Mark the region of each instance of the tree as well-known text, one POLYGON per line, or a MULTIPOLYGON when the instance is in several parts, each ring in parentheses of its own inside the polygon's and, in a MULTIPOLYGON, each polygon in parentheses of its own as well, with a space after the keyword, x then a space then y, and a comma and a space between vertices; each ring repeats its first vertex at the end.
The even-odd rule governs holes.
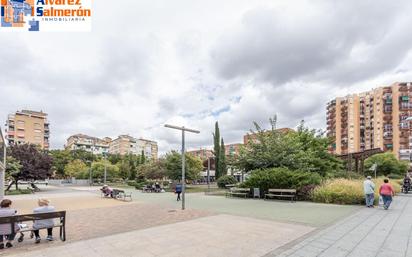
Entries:
POLYGON ((108 160, 99 160, 101 161, 97 161, 93 162, 91 167, 92 171, 92 177, 95 178, 103 178, 104 176, 105 167, 107 170, 107 178, 119 178, 120 176, 119 171, 119 167, 110 163, 108 160))
POLYGON ((131 171, 131 167, 129 162, 130 161, 126 159, 116 164, 119 169, 119 176, 123 179, 128 179, 130 177, 131 171))
POLYGON ((71 152, 68 150, 51 150, 50 153, 53 159, 52 169, 54 170, 56 175, 59 177, 64 177, 65 175, 65 168, 68 163, 73 160, 73 158, 71 152))
POLYGON ((73 150, 70 152, 72 156, 72 159, 77 159, 81 160, 86 163, 88 162, 92 162, 96 160, 97 160, 97 156, 94 155, 94 154, 83 149, 76 149, 78 150, 73 150))
POLYGON ((72 177, 80 178, 85 176, 86 173, 88 173, 89 167, 81 160, 77 159, 69 162, 65 167, 64 171, 64 175, 71 178, 72 177))
POLYGON ((226 155, 226 151, 224 141, 222 137, 221 139, 221 143, 220 147, 221 147, 220 151, 219 164, 219 176, 223 176, 227 175, 227 170, 226 155))
POLYGON ((220 163, 219 161, 221 156, 220 153, 221 149, 220 144, 220 132, 218 123, 216 120, 215 125, 215 131, 213 134, 214 144, 214 148, 213 152, 215 159, 215 175, 217 179, 221 174, 220 173, 220 163))
POLYGON ((13 145, 8 148, 9 155, 19 161, 22 166, 19 172, 13 176, 16 184, 16 190, 18 187, 18 180, 31 180, 46 179, 52 175, 51 169, 52 165, 52 157, 48 155, 48 153, 39 149, 36 145, 28 144, 23 144, 21 145, 13 145))
POLYGON ((146 179, 158 180, 163 179, 166 175, 167 171, 166 170, 165 160, 163 159, 159 159, 159 160, 152 162, 148 162, 139 166, 137 169, 138 177, 142 177, 146 179))
POLYGON ((116 164, 122 160, 122 156, 119 154, 108 154, 107 158, 111 163, 112 164, 116 164))
MULTIPOLYGON (((177 180, 181 180, 182 176, 181 177, 182 163, 182 158, 181 154, 175 151, 171 151, 170 153, 166 154, 165 161, 166 174, 170 179, 177 180)), ((203 165, 201 159, 190 154, 186 153, 185 156, 185 178, 190 180, 199 179, 200 173, 203 169, 203 165)))
POLYGON ((336 172, 342 170, 342 162, 327 151, 329 140, 323 136, 323 134, 318 131, 306 128, 302 122, 296 131, 282 131, 276 129, 276 117, 270 120, 271 130, 262 130, 260 126, 255 122, 256 131, 252 131, 255 140, 249 140, 248 144, 242 148, 239 155, 236 160, 235 164, 239 169, 247 171, 261 169, 283 167, 291 170, 295 170, 312 172, 316 172, 323 176, 327 174, 336 172))
POLYGON ((146 159, 144 151, 142 149, 140 159, 140 164, 144 164, 146 161, 146 159))
POLYGON ((377 175, 382 175, 386 176, 389 174, 397 174, 402 175, 406 173, 410 164, 406 161, 401 161, 397 160, 394 154, 390 152, 385 152, 387 153, 376 154, 372 156, 365 160, 364 169, 366 173, 372 175, 370 169, 375 162, 377 165, 377 175))
MULTIPOLYGON (((15 177, 17 177, 22 167, 22 166, 18 160, 10 156, 7 156, 6 161, 6 178, 9 179, 15 180, 15 177)), ((9 190, 12 185, 10 183, 6 190, 7 191, 9 190)), ((18 189, 17 187, 17 183, 15 183, 16 185, 16 190, 18 189)))

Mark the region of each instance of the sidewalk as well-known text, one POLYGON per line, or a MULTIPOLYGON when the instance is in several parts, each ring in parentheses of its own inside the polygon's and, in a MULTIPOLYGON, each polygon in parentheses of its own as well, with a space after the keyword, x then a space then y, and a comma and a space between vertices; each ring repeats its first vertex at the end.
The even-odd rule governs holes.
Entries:
POLYGON ((290 256, 290 257, 331 256, 337 257, 342 256, 360 256, 364 257, 375 256, 379 257, 396 256, 412 256, 412 195, 401 195, 395 197, 390 209, 386 211, 381 208, 370 209, 366 208, 354 214, 332 226, 313 235, 289 249, 283 251, 277 250, 265 257, 279 256, 283 257, 290 256))
POLYGON ((312 227, 293 224, 288 224, 271 221, 228 215, 219 215, 206 217, 188 221, 171 224, 109 236, 91 239, 72 243, 65 243, 58 246, 46 248, 8 256, 21 257, 95 257, 133 257, 158 256, 171 257, 175 256, 184 257, 232 257, 259 257, 287 243, 300 237, 314 229, 312 227))

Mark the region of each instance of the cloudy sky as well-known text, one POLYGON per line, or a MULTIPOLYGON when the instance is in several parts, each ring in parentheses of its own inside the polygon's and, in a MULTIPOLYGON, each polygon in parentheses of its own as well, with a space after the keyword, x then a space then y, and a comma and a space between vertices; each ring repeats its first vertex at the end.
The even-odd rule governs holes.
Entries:
POLYGON ((48 113, 51 124, 51 148, 62 148, 67 137, 78 132, 100 137, 128 134, 158 141, 161 153, 178 147, 180 138, 178 133, 164 128, 165 123, 184 125, 201 130, 201 134, 188 136, 189 148, 207 147, 212 144, 212 134, 215 121, 219 121, 222 135, 227 143, 242 142, 242 137, 251 127, 255 120, 267 128, 269 117, 277 113, 280 127, 295 127, 302 118, 312 128, 325 128, 325 106, 327 101, 334 97, 367 90, 397 81, 412 81, 412 1, 354 0, 337 1, 243 0, 122 0, 115 4, 107 0, 94 1, 92 33, 1 33, 0 62, 0 119, 5 120, 8 113, 23 109, 42 110, 48 113))

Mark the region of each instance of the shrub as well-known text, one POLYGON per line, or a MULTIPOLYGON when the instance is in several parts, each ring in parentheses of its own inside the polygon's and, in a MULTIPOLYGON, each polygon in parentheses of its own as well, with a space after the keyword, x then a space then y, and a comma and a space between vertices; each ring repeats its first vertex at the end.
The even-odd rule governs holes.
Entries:
POLYGON ((219 188, 226 188, 226 185, 231 184, 235 184, 239 182, 232 176, 228 175, 223 175, 225 176, 221 176, 217 181, 217 184, 219 188))
POLYGON ((256 188, 260 188, 263 192, 267 192, 269 188, 284 189, 297 189, 298 191, 302 190, 305 186, 312 185, 316 185, 320 184, 321 180, 321 176, 316 173, 308 172, 292 171, 286 168, 272 168, 270 169, 256 170, 252 172, 248 179, 242 184, 243 187, 256 188))
POLYGON ((389 174, 386 176, 390 179, 403 179, 404 176, 400 174, 396 174, 393 173, 389 174))
MULTIPOLYGON (((364 199, 363 184, 363 180, 336 179, 332 179, 327 181, 320 186, 314 189, 311 195, 312 200, 316 202, 328 203, 341 204, 364 204, 365 200, 364 199)), ((379 194, 378 195, 379 188, 383 183, 383 178, 379 178, 373 182, 376 184, 375 191, 375 202, 379 201, 378 200, 379 194)), ((400 185, 392 180, 392 185, 396 193, 400 192, 400 185)))

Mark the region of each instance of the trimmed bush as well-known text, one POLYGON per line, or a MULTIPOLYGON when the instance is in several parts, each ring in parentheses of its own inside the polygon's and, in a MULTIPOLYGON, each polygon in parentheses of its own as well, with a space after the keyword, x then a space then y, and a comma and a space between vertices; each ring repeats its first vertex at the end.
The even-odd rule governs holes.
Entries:
MULTIPOLYGON (((255 188, 260 188, 263 192, 267 192, 269 188, 280 189, 296 189, 300 192, 304 187, 311 185, 319 185, 322 179, 320 175, 316 173, 308 172, 292 171, 286 168, 272 168, 270 169, 256 170, 252 172, 248 179, 243 183, 242 182, 242 187, 255 188)), ((311 189, 309 187, 304 191, 310 191, 311 189)))
POLYGON ((221 176, 217 181, 217 184, 219 188, 226 188, 226 185, 231 184, 237 184, 238 182, 233 176, 227 175, 223 175, 225 176, 221 176))
MULTIPOLYGON (((363 180, 336 179, 332 179, 327 181, 313 190, 312 195, 312 200, 316 202, 326 203, 343 204, 365 204, 365 198, 363 190, 363 180)), ((374 180, 375 186, 375 204, 378 200, 379 196, 378 192, 380 187, 383 183, 383 178, 379 178, 376 180, 374 180)), ((400 185, 394 181, 390 181, 396 193, 400 192, 400 185)))

